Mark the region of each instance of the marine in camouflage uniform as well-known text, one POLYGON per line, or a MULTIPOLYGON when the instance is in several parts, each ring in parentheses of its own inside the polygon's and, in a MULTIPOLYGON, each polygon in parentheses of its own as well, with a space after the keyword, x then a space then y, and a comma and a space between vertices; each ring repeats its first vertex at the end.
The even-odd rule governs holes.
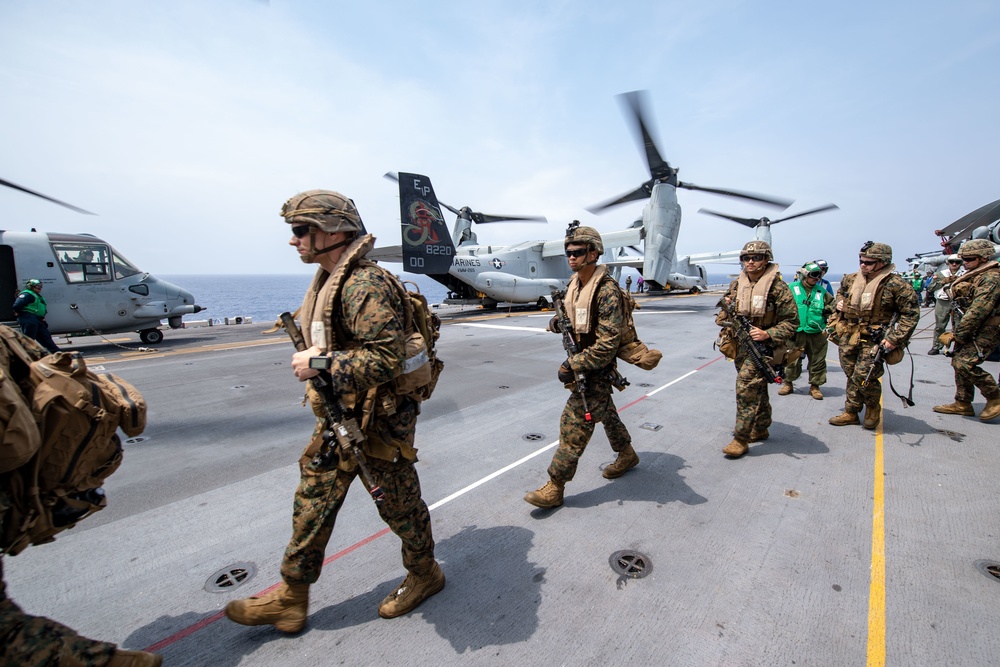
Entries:
POLYGON ((964 312, 952 334, 945 332, 938 341, 947 344, 954 340, 955 350, 952 359, 956 386, 955 403, 936 406, 932 409, 938 413, 974 416, 972 402, 976 387, 988 401, 978 418, 985 422, 1000 416, 1000 389, 992 376, 981 368, 983 361, 1000 343, 1000 264, 992 259, 997 250, 989 240, 977 239, 964 242, 958 252, 967 272, 952 283, 951 290, 955 306, 964 312))
POLYGON ((868 241, 859 252, 860 271, 844 276, 836 296, 836 312, 828 324, 834 331, 830 338, 839 348, 840 363, 847 380, 844 412, 830 419, 829 423, 836 426, 860 424, 859 414, 864 407, 865 413, 863 426, 868 429, 875 429, 881 419, 881 383, 877 381, 884 373, 884 361, 874 362, 877 336, 885 335, 881 344, 887 354, 895 351, 901 355, 918 323, 920 314, 917 294, 906 278, 894 272, 891 246, 868 241), (898 320, 892 329, 886 330, 892 318, 898 312, 898 320))
MULTIPOLYGON (((429 511, 423 499, 415 466, 416 450, 413 446, 419 405, 410 398, 395 395, 393 382, 406 360, 404 314, 401 292, 395 277, 362 257, 374 246, 374 237, 361 234, 363 227, 354 203, 333 191, 313 190, 294 196, 283 206, 282 215, 292 227, 291 243, 298 251, 303 262, 321 265, 299 311, 307 349, 293 355, 292 368, 301 382, 319 374, 310 365, 311 358, 327 364, 333 392, 342 398, 364 431, 363 452, 374 481, 386 493, 378 513, 402 542, 402 559, 408 574, 404 582, 379 605, 379 615, 387 619, 407 613, 445 586, 445 578, 435 559, 429 511)), ((281 563, 282 584, 266 596, 230 602, 225 612, 230 619, 245 625, 271 624, 283 632, 297 632, 305 626, 309 586, 317 581, 336 519, 352 481, 360 474, 357 460, 339 448, 330 466, 320 466, 313 458, 323 444, 322 433, 328 429, 319 395, 310 389, 309 395, 318 420, 309 445, 300 460, 301 479, 293 504, 293 533, 281 563)))
MULTIPOLYGON (((723 298, 731 304, 735 313, 749 317, 753 327, 750 333, 752 339, 778 348, 794 337, 799 324, 798 309, 788 285, 780 277, 768 243, 756 240, 746 243, 739 255, 743 268, 739 277, 731 283, 723 298)), ((742 347, 738 347, 734 359, 737 372, 736 385, 736 421, 732 440, 722 451, 728 458, 740 458, 748 452, 750 443, 764 440, 769 437, 768 429, 772 422, 772 415, 768 392, 769 381, 754 365, 750 356, 742 347)), ((716 319, 720 325, 727 320, 724 310, 716 319)))
MULTIPOLYGON (((565 311, 571 322, 579 350, 560 366, 557 377, 574 390, 564 408, 560 421, 560 443, 548 469, 549 481, 542 487, 525 495, 525 501, 538 507, 551 508, 563 505, 564 485, 573 479, 580 459, 594 432, 597 423, 603 423, 610 444, 618 458, 601 473, 608 479, 617 478, 639 463, 639 458, 632 447, 630 435, 619 417, 612 398, 612 374, 616 372, 616 360, 624 325, 624 295, 605 267, 596 264, 603 251, 603 243, 597 230, 591 227, 580 227, 575 220, 568 230, 564 242, 570 267, 574 274, 567 289, 565 311), (576 373, 585 373, 586 390, 582 398, 575 386, 576 373), (586 420, 588 409, 592 419, 586 420)), ((553 318, 549 330, 561 333, 557 318, 553 318)))
MULTIPOLYGON (((0 551, 0 665, 52 667, 157 667, 162 664, 161 656, 149 653, 118 649, 115 644, 89 639, 80 635, 70 628, 47 618, 25 614, 6 594, 6 586, 3 580, 3 555, 0 551)), ((0 535, 5 535, 5 523, 8 519, 11 506, 9 487, 4 475, 0 475, 0 535)), ((34 360, 41 359, 49 353, 34 340, 22 335, 20 342, 34 360)), ((9 369, 4 362, 0 367, 0 381, 10 381, 9 369)), ((0 437, 6 424, 0 421, 0 437)))

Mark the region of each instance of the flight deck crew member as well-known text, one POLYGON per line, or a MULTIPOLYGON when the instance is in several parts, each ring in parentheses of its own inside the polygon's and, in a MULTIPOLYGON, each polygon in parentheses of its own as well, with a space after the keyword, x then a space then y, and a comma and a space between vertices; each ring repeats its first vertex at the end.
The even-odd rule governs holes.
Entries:
POLYGON ((955 306, 964 312, 952 333, 942 333, 942 343, 947 345, 954 339, 955 349, 952 359, 956 385, 955 402, 951 404, 934 406, 933 412, 974 416, 972 401, 976 387, 988 401, 978 417, 982 421, 988 421, 1000 416, 1000 388, 992 376, 981 368, 983 361, 1000 343, 1000 264, 993 260, 996 250, 991 242, 985 239, 976 239, 963 242, 958 253, 964 263, 965 273, 951 283, 951 291, 955 306))
MULTIPOLYGON (((640 462, 631 444, 631 437, 618 415, 612 396, 612 373, 616 371, 616 360, 624 325, 624 296, 613 277, 608 274, 607 267, 596 263, 604 251, 602 238, 595 228, 574 224, 567 231, 564 244, 569 266, 573 273, 566 291, 564 306, 580 351, 562 363, 558 372, 558 379, 568 386, 574 384, 575 372, 586 372, 586 405, 590 412, 591 420, 585 418, 584 399, 574 389, 561 415, 559 446, 548 468, 549 480, 540 488, 525 495, 524 501, 541 508, 553 508, 563 505, 564 485, 573 479, 580 459, 593 434, 597 423, 603 423, 611 447, 617 454, 616 460, 605 468, 602 474, 607 479, 618 478, 640 462)), ((558 323, 552 322, 550 330, 558 332, 558 323)))
POLYGON ((836 312, 831 321, 834 333, 831 339, 838 345, 841 366, 847 379, 845 406, 843 413, 830 419, 829 423, 836 426, 860 424, 858 413, 865 408, 864 429, 875 429, 881 418, 881 384, 877 381, 884 373, 884 360, 873 365, 876 339, 879 334, 885 334, 881 344, 887 354, 895 350, 902 353, 918 323, 920 315, 918 296, 911 283, 901 275, 894 273, 895 266, 892 262, 892 250, 890 245, 868 241, 861 247, 859 258, 860 270, 856 273, 844 276, 836 296, 836 312), (899 317, 894 329, 885 330, 896 312, 899 317))
POLYGON ((20 292, 13 304, 12 308, 17 318, 18 323, 23 334, 36 340, 51 353, 59 351, 51 336, 44 318, 47 312, 47 304, 41 293, 43 285, 41 281, 36 279, 29 279, 25 285, 25 289, 20 292))
MULTIPOLYGON (((292 370, 301 382, 318 375, 309 362, 325 362, 334 394, 339 394, 364 430, 365 440, 361 448, 374 480, 386 493, 378 513, 402 542, 402 559, 408 573, 403 583, 382 601, 377 612, 385 619, 406 614, 445 586, 445 577, 435 559, 431 523, 414 464, 417 458, 413 444, 419 405, 409 397, 396 395, 394 379, 399 375, 406 358, 403 296, 394 276, 373 263, 361 260, 374 246, 375 237, 363 233, 362 221, 353 202, 336 191, 313 190, 297 194, 285 203, 280 214, 291 227, 291 242, 303 263, 320 265, 299 311, 307 349, 292 355, 292 370)), ((246 625, 272 624, 282 632, 297 632, 304 627, 308 609, 309 587, 319 579, 327 545, 350 485, 359 474, 357 459, 338 448, 328 468, 313 461, 323 442, 322 435, 328 428, 318 395, 310 388, 309 395, 318 419, 310 443, 299 461, 301 481, 295 494, 291 538, 282 559, 280 587, 265 596, 229 602, 225 613, 231 620, 246 625)))
MULTIPOLYGON (((735 314, 748 317, 753 326, 749 334, 752 340, 774 346, 781 345, 793 337, 799 325, 798 310, 789 287, 780 277, 769 244, 758 239, 745 244, 740 255, 742 269, 737 279, 732 282, 723 298, 733 306, 735 314)), ((740 458, 748 452, 750 443, 766 440, 769 436, 768 428, 772 422, 768 391, 769 382, 754 365, 749 354, 739 346, 734 360, 736 368, 736 421, 732 440, 722 451, 729 458, 740 458)), ((721 311, 716 322, 721 325, 726 319, 725 311, 721 311)))
POLYGON ((820 388, 826 382, 828 341, 826 333, 826 321, 833 311, 833 297, 820 282, 822 271, 818 264, 811 262, 804 265, 800 271, 802 278, 794 282, 789 286, 798 309, 799 325, 794 338, 794 347, 803 349, 803 354, 796 357, 795 361, 785 365, 785 376, 783 386, 778 390, 779 395, 788 395, 794 391, 793 382, 800 377, 802 370, 802 356, 807 357, 811 397, 817 400, 824 400, 820 388))
POLYGON ((961 258, 957 253, 947 257, 946 265, 935 274, 928 288, 928 292, 933 294, 935 311, 935 328, 932 348, 928 351, 928 355, 939 355, 943 346, 940 340, 941 335, 945 333, 952 319, 953 311, 953 304, 950 293, 950 285, 956 278, 964 272, 961 258))

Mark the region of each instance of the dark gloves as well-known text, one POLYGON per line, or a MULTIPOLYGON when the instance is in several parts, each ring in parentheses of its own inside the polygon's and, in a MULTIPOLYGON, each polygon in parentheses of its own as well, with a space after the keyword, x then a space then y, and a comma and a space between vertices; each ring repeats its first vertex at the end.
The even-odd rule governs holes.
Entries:
POLYGON ((551 332, 557 333, 561 333, 561 329, 558 317, 553 316, 548 324, 547 330, 551 332))
POLYGON ((560 367, 557 374, 558 378, 562 383, 566 384, 575 381, 575 375, 573 371, 564 363, 560 367))

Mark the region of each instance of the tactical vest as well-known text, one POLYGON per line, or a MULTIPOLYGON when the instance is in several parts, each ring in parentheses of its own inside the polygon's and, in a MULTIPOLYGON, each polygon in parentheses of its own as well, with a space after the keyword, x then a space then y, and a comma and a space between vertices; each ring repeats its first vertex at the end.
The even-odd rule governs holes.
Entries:
POLYGON ((819 333, 825 328, 826 322, 823 312, 824 311, 826 291, 818 282, 810 293, 802 282, 796 281, 789 285, 798 308, 800 324, 797 330, 811 334, 819 333))
POLYGON ((40 318, 44 318, 47 311, 47 305, 42 295, 37 293, 30 289, 26 289, 21 292, 19 296, 27 294, 34 298, 33 300, 23 307, 22 311, 36 315, 40 318))

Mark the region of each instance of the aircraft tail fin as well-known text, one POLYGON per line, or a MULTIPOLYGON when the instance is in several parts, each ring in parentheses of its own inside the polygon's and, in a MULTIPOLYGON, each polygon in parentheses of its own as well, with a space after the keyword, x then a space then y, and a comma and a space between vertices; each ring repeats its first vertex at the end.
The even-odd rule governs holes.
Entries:
POLYGON ((429 178, 419 174, 400 172, 398 176, 401 214, 402 257, 405 271, 421 274, 448 274, 455 253, 455 246, 445 224, 443 215, 429 178))

